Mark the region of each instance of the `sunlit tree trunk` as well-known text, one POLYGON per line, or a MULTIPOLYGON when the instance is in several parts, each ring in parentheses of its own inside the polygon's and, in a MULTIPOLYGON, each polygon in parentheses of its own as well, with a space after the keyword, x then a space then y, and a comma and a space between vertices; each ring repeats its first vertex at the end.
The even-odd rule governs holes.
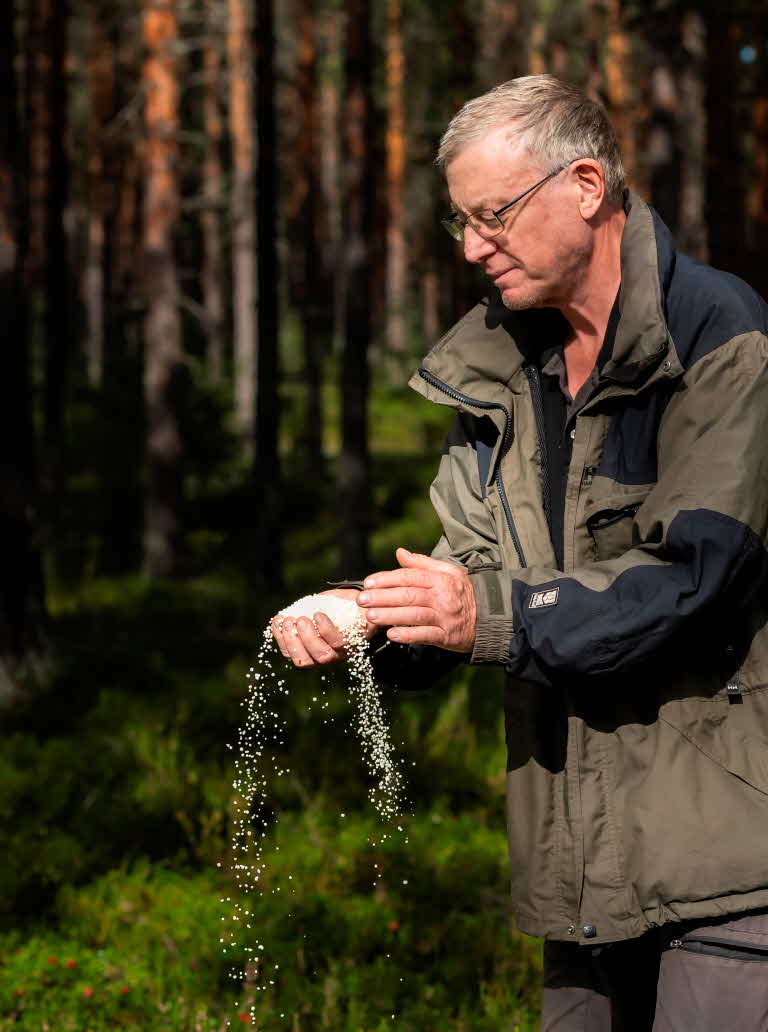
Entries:
POLYGON ((37 481, 29 367, 27 309, 25 302, 24 276, 26 208, 23 195, 23 147, 18 115, 19 90, 15 66, 17 51, 14 2, 0 7, 0 94, 4 98, 5 116, 0 122, 0 312, 4 328, 3 375, 0 379, 0 707, 10 705, 20 694, 19 674, 36 671, 45 649, 45 613, 42 568, 36 532, 37 481))
POLYGON ((386 171, 387 175, 387 296, 386 339, 388 347, 397 352, 404 352, 407 345, 406 294, 407 270, 404 207, 406 156, 406 121, 404 84, 405 76, 405 53, 404 49, 401 0, 388 0, 387 13, 386 77, 387 89, 386 171))
POLYGON ((85 347, 88 381, 94 388, 101 383, 103 369, 105 316, 105 239, 106 217, 111 197, 111 185, 108 180, 105 158, 105 133, 114 109, 114 56, 107 18, 109 11, 106 5, 100 3, 92 10, 88 26, 88 74, 89 96, 87 175, 87 244, 83 286, 83 294, 87 328, 85 347))
POLYGON ((483 0, 475 70, 479 90, 488 89, 497 84, 525 73, 526 69, 523 67, 521 42, 523 35, 523 27, 520 6, 515 0, 483 0))
POLYGON ((347 7, 344 126, 344 254, 346 277, 345 325, 341 375, 342 407, 342 449, 338 465, 341 523, 340 560, 344 575, 359 575, 369 567, 368 540, 371 524, 370 468, 367 420, 369 385, 368 349, 371 335, 370 299, 371 281, 371 228, 374 217, 374 182, 372 101, 371 97, 372 59, 369 0, 350 0, 347 7))
POLYGON ((277 152, 276 96, 274 18, 273 0, 257 0, 256 45, 256 75, 258 123, 257 206, 258 259, 257 267, 258 317, 258 355, 257 359, 255 480, 260 493, 256 529, 259 570, 268 584, 278 587, 282 582, 282 546, 281 542, 279 438, 280 412, 279 383, 279 319, 278 314, 279 266, 277 246, 278 223, 277 152))
POLYGON ((680 74, 680 125, 682 158, 681 189, 677 243, 684 252, 701 261, 707 261, 709 256, 707 227, 704 214, 706 153, 706 124, 704 67, 706 51, 706 30, 703 18, 698 11, 691 9, 682 14, 681 33, 682 50, 685 57, 680 74))
POLYGON ((330 346, 333 327, 333 300, 321 245, 323 233, 321 224, 323 203, 320 146, 316 10, 314 0, 299 0, 297 12, 296 116, 295 155, 295 174, 289 213, 294 274, 291 283, 294 300, 300 315, 304 360, 304 380, 305 394, 301 449, 308 474, 322 475, 323 407, 322 402, 323 358, 330 346))
POLYGON ((593 101, 604 103, 604 84, 601 57, 601 47, 603 39, 602 6, 600 0, 585 0, 584 13, 584 39, 588 72, 584 90, 593 101))
POLYGON ((182 442, 177 419, 176 403, 182 356, 177 277, 173 248, 173 238, 179 210, 177 161, 178 91, 174 51, 178 40, 175 0, 142 0, 142 22, 145 57, 143 67, 145 138, 144 173, 144 263, 146 300, 144 389, 147 427, 147 476, 145 502, 144 569, 149 576, 171 575, 177 566, 181 491, 182 442))
POLYGON ((227 48, 229 68, 229 127, 232 157, 231 218, 233 296, 233 346, 235 393, 235 418, 246 454, 253 456, 257 379, 257 333, 256 224, 253 186, 255 171, 254 146, 254 127, 251 78, 252 66, 251 44, 252 22, 250 0, 228 0, 229 19, 227 48))
POLYGON ((319 232, 323 242, 321 256, 324 280, 329 283, 328 298, 332 305, 331 321, 333 339, 342 338, 344 303, 344 268, 340 256, 342 233, 342 200, 340 180, 340 70, 342 62, 342 11, 327 9, 319 14, 319 33, 321 50, 319 119, 320 125, 320 164, 322 204, 319 214, 319 232))
POLYGON ((546 26, 539 12, 531 23, 530 30, 528 56, 528 74, 534 75, 543 74, 548 71, 545 55, 546 34, 546 26))
POLYGON ((636 177, 637 159, 635 143, 634 104, 632 89, 632 55, 631 38, 624 24, 621 0, 606 0, 607 34, 604 63, 605 73, 604 80, 608 111, 619 142, 629 179, 634 183, 636 177))
POLYGON ((221 71, 220 47, 221 37, 218 15, 221 8, 221 0, 205 0, 206 36, 203 52, 203 121, 205 141, 205 153, 202 170, 204 207, 201 213, 202 245, 203 250, 201 280, 208 375, 213 383, 220 383, 223 373, 224 351, 224 321, 225 317, 221 229, 221 207, 223 195, 223 174, 221 152, 223 129, 220 105, 221 71))

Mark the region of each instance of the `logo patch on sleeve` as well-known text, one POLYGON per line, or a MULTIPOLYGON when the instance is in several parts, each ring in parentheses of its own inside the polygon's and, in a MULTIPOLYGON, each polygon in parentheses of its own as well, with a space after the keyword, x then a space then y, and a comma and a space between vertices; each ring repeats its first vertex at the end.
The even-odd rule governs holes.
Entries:
POLYGON ((532 594, 529 601, 529 608, 532 609, 554 606, 558 603, 559 593, 559 586, 545 591, 537 591, 532 594))

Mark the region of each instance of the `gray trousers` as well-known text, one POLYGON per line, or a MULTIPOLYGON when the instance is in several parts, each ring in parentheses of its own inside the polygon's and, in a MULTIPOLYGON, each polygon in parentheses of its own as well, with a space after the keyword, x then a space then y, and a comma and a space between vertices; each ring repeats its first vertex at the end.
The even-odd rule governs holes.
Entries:
POLYGON ((544 944, 544 979, 541 1032, 768 1032, 768 910, 714 922, 669 925, 632 940, 595 947, 556 941, 544 944))

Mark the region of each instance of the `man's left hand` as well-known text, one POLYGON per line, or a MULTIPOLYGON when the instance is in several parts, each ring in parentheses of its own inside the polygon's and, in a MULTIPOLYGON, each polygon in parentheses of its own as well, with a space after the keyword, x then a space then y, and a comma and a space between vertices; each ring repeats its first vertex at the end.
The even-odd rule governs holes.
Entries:
POLYGON ((471 652, 474 646, 476 629, 476 608, 474 592, 469 577, 464 567, 398 548, 395 554, 401 569, 375 573, 365 579, 363 592, 358 596, 357 604, 365 610, 369 623, 381 627, 388 627, 387 637, 392 641, 409 644, 432 644, 444 649, 464 653, 471 652))

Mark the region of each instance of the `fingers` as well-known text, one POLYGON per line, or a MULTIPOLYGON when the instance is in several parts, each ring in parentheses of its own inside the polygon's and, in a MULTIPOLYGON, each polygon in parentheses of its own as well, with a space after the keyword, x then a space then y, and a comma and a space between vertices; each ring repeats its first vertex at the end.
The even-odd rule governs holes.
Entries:
POLYGON ((378 572, 367 577, 364 582, 366 593, 370 588, 391 587, 430 587, 434 578, 426 570, 401 568, 394 570, 378 572))
POLYGON ((435 620, 435 613, 431 608, 399 606, 394 608, 384 608, 368 609, 367 618, 369 622, 378 626, 420 626, 433 625, 435 620))
POLYGON ((286 659, 290 659, 289 647, 286 640, 286 629, 284 623, 284 618, 279 614, 271 620, 271 629, 273 637, 281 653, 286 659))
POLYGON ((399 626, 387 629, 387 637, 392 641, 403 644, 435 644, 443 647, 445 636, 441 628, 434 626, 419 626, 407 627, 399 626))
POLYGON ((315 613, 315 621, 319 635, 324 640, 328 647, 334 650, 341 650, 344 646, 344 641, 343 636, 327 615, 321 612, 315 613))
POLYGON ((364 609, 401 606, 408 606, 429 607, 433 597, 429 589, 413 586, 408 587, 379 588, 372 590, 367 590, 361 593, 357 601, 359 606, 364 609))
POLYGON ((455 575, 460 569, 456 564, 442 560, 437 560, 429 556, 418 553, 412 553, 403 548, 396 549, 396 558, 403 568, 413 568, 455 575))
POLYGON ((344 642, 341 633, 324 613, 316 613, 315 618, 316 626, 309 618, 303 617, 295 619, 278 614, 273 620, 271 626, 273 636, 282 655, 298 667, 324 665, 344 658, 343 648, 344 642))

